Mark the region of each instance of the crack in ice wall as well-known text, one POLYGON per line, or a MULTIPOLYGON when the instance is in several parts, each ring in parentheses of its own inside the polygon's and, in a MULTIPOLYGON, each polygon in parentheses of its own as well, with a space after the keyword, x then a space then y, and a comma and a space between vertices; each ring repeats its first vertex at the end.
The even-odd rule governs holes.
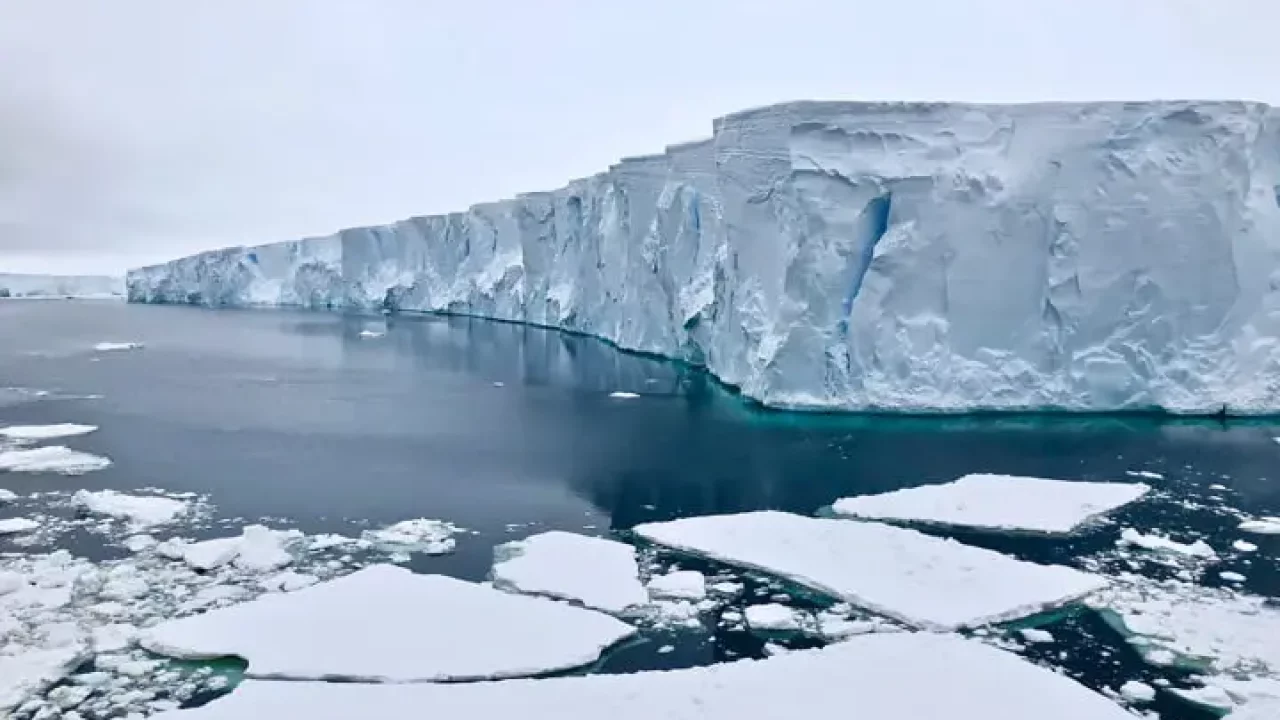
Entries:
POLYGON ((413 218, 385 226, 350 229, 325 237, 206 253, 129 273, 130 300, 215 306, 274 305, 460 313, 549 326, 600 336, 621 347, 698 363, 767 406, 812 409, 932 411, 1055 409, 1257 413, 1280 411, 1280 112, 1253 102, 1190 102, 994 105, 798 102, 745 111, 716 120, 712 139, 670 147, 663 154, 625 159, 605 172, 550 192, 532 193, 446 215, 413 218))

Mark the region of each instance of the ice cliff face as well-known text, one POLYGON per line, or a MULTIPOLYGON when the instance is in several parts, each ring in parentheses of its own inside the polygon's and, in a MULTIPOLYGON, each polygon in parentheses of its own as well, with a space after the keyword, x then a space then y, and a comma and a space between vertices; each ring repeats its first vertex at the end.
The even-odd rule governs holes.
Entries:
POLYGON ((932 411, 1039 409, 1100 410, 1160 408, 1176 412, 1280 411, 1280 111, 1254 103, 1119 103, 1000 106, 804 102, 743 112, 715 121, 713 139, 630 160, 558 190, 475 207, 466 212, 347 230, 328 237, 208 253, 129 273, 129 298, 138 302, 399 309, 461 313, 558 327, 595 335, 625 348, 690 360, 768 406, 814 409, 932 411))
POLYGON ((100 276, 66 276, 0 273, 0 298, 11 297, 54 297, 95 298, 122 297, 125 291, 125 279, 120 277, 100 276))

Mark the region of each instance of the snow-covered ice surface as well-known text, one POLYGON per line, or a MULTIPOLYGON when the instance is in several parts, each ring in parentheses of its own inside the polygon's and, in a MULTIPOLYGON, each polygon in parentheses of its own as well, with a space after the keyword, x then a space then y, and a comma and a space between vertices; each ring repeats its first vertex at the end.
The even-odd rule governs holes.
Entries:
POLYGON ((97 430, 97 426, 66 423, 62 424, 17 426, 0 427, 0 437, 19 442, 34 442, 52 439, 77 436, 91 433, 97 430))
POLYGON ((29 532, 37 529, 41 527, 40 522, 26 518, 8 518, 6 519, 0 519, 0 535, 15 534, 29 532))
POLYGON ((1215 558, 1217 554, 1212 547, 1202 540, 1197 540, 1191 543, 1182 543, 1156 533, 1146 534, 1142 533, 1132 528, 1123 528, 1118 544, 1134 546, 1146 550, 1159 553, 1170 553, 1206 559, 1215 558))
POLYGON ((86 658, 84 650, 80 646, 54 649, 23 649, 11 654, 0 649, 0 717, 65 677, 86 658))
POLYGON ((418 552, 429 555, 441 555, 453 552, 456 546, 456 541, 453 536, 464 531, 451 523, 434 519, 419 518, 399 522, 378 530, 365 531, 362 535, 362 539, 376 546, 396 551, 411 552, 418 552))
POLYGON ((875 495, 845 498, 836 501, 831 508, 836 515, 880 520, 923 523, 993 531, 1047 534, 1069 534, 1104 515, 1139 499, 1151 489, 1146 484, 1082 482, 988 474, 972 474, 944 484, 924 486, 875 495))
POLYGON ((1238 529, 1243 532, 1264 535, 1280 535, 1280 518, 1272 517, 1263 517, 1265 518, 1246 520, 1240 523, 1238 529))
POLYGON ((778 512, 768 511, 694 518, 635 526, 634 531, 648 541, 720 562, 774 575, 809 589, 916 627, 941 630, 971 627, 1015 619, 1071 603, 1106 585, 1104 579, 1071 568, 1023 562, 1002 554, 879 523, 810 518, 778 512))
POLYGON ((183 561, 194 569, 203 571, 212 570, 232 563, 240 569, 263 572, 280 568, 290 564, 294 556, 289 552, 290 544, 302 541, 302 534, 295 531, 277 531, 258 524, 244 527, 241 535, 194 542, 189 542, 179 539, 170 540, 158 545, 155 551, 169 558, 183 561))
POLYGON ((707 591, 705 576, 700 572, 692 570, 681 570, 652 578, 647 585, 648 593, 653 597, 657 599, 700 601, 706 597, 707 591))
POLYGON ((45 446, 36 448, 0 449, 0 472, 53 473, 68 475, 79 475, 100 470, 110 466, 112 462, 108 458, 74 450, 63 446, 45 446))
POLYGON ((143 348, 143 344, 139 342, 117 342, 106 341, 97 343, 93 349, 98 352, 115 352, 135 350, 143 348))
POLYGON ((648 597, 640 580, 635 548, 625 543, 559 531, 552 531, 531 536, 522 540, 504 544, 495 549, 495 561, 492 572, 494 586, 500 589, 573 601, 588 607, 612 613, 618 613, 647 603, 648 597))
POLYGON ((292 305, 338 309, 442 311, 557 327, 602 337, 621 347, 696 362, 768 407, 934 411, 1163 409, 1181 413, 1257 413, 1279 408, 1280 320, 1273 311, 1280 289, 1271 279, 1280 208, 1275 198, 1280 154, 1280 111, 1256 102, 1160 102, 1029 104, 794 102, 735 113, 714 121, 712 139, 669 147, 660 154, 624 159, 606 171, 550 192, 534 192, 456 212, 266 246, 227 248, 128 273, 129 300, 210 305, 292 305))
POLYGON ((199 709, 158 715, 164 720, 276 720, 284 712, 314 720, 362 717, 524 718, 530 720, 648 720, 655 718, 709 718, 770 719, 795 716, 798 706, 810 717, 843 717, 855 709, 858 717, 929 720, 945 717, 1007 720, 1133 720, 1127 712, 1108 699, 1050 671, 996 649, 948 635, 904 634, 865 636, 821 650, 791 653, 761 661, 745 661, 677 671, 456 685, 378 685, 248 682, 231 695, 199 709), (929 678, 929 692, 921 692, 921 678, 929 678))
POLYGON ((126 521, 135 529, 139 530, 173 522, 188 510, 189 504, 182 500, 159 496, 131 495, 110 490, 96 491, 79 490, 72 498, 73 503, 91 513, 105 515, 126 521))
POLYGON ((744 614, 747 625, 753 630, 770 631, 796 631, 801 629, 801 621, 796 612, 787 606, 775 603, 753 605, 746 608, 744 614))
POLYGON ((383 682, 404 682, 489 679, 538 675, 592 664, 604 651, 634 633, 632 627, 609 616, 547 599, 511 594, 440 575, 418 575, 391 565, 375 565, 341 578, 290 593, 262 597, 257 600, 158 625, 140 636, 141 645, 163 655, 196 659, 232 656, 246 658, 250 677, 297 679, 341 679, 383 682))

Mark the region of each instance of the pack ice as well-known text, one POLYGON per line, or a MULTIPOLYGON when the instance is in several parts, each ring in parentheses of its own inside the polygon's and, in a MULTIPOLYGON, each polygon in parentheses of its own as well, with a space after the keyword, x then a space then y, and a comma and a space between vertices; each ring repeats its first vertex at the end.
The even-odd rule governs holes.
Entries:
POLYGON ((546 599, 511 594, 445 576, 419 575, 392 565, 375 565, 341 578, 288 593, 263 596, 252 601, 161 624, 143 631, 138 642, 149 651, 177 658, 200 659, 235 656, 248 660, 248 677, 299 680, 352 680, 373 682, 458 681, 528 676, 580 667, 594 662, 603 651, 634 633, 634 628, 610 616, 546 599))
POLYGON ((690 518, 635 526, 634 532, 648 541, 716 561, 773 575, 864 609, 922 629, 951 630, 1013 620, 1078 600, 1105 585, 1103 578, 1065 567, 1040 565, 1019 560, 995 552, 880 523, 812 518, 772 511, 690 518))
POLYGON ((533 193, 456 212, 265 246, 228 248, 130 272, 126 283, 131 301, 227 305, 273 305, 450 312, 558 327, 605 338, 618 346, 695 362, 766 405, 793 408, 953 411, 980 409, 1108 410, 1156 407, 1179 413, 1256 413, 1280 408, 1280 143, 1280 111, 1250 102, 1155 102, 1007 105, 797 102, 740 112, 714 121, 712 138, 631 159, 554 191, 533 193))
POLYGON ((1111 701, 1062 676, 991 647, 949 635, 904 633, 864 636, 820 650, 797 652, 761 661, 745 661, 675 671, 468 684, 369 685, 354 684, 246 682, 228 696, 198 709, 157 714, 159 720, 273 720, 284 715, 320 720, 361 717, 523 718, 529 720, 648 720, 652 718, 732 718, 747 720, 794 717, 799 706, 806 716, 919 720, 983 718, 987 720, 1131 720, 1132 716, 1111 701))

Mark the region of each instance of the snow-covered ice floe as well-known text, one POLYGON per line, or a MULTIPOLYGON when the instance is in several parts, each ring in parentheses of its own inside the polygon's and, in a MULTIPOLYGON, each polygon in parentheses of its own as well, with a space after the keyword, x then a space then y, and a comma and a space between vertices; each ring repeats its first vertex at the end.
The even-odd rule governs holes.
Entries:
POLYGON ((1238 529, 1243 532, 1266 535, 1280 535, 1280 517, 1264 517, 1259 519, 1245 520, 1239 524, 1238 529))
POLYGON ((144 348, 144 344, 139 342, 100 342, 95 345, 93 349, 98 352, 117 352, 135 350, 144 348))
POLYGON ((865 636, 819 650, 796 652, 761 661, 745 661, 674 671, 469 684, 368 685, 321 683, 246 682, 232 694, 198 709, 159 714, 158 720, 276 720, 284 715, 312 720, 407 717, 518 718, 525 720, 650 720, 657 718, 768 720, 795 716, 799 707, 805 716, 921 720, 944 718, 980 718, 990 720, 1133 720, 1123 708, 1069 679, 997 649, 949 635, 903 633, 865 636))
POLYGON ((833 503, 832 510, 837 515, 879 520, 923 523, 991 531, 1045 534, 1069 534, 1100 517, 1140 498, 1151 489, 1142 483, 1111 483, 1083 482, 989 474, 972 474, 944 484, 910 488, 877 495, 843 498, 833 503))
POLYGON ((1182 543, 1156 533, 1146 534, 1142 533, 1132 528, 1123 528, 1117 544, 1123 546, 1131 546, 1158 553, 1166 553, 1207 560, 1217 558, 1217 552, 1203 540, 1197 540, 1191 543, 1182 543))
POLYGON ((419 518, 399 522, 378 530, 371 530, 362 532, 362 539, 374 546, 392 551, 411 552, 418 552, 429 555, 441 555, 453 552, 456 547, 456 541, 453 536, 464 530, 448 522, 434 519, 419 518))
POLYGON ((0 437, 19 442, 32 442, 84 435, 96 431, 97 426, 66 423, 62 424, 0 427, 0 437))
POLYGON ((707 589, 705 576, 701 572, 690 570, 680 570, 651 578, 647 586, 648 593, 655 599, 694 601, 701 601, 707 596, 707 589))
POLYGON ((0 645, 0 717, 8 717, 5 713, 18 707, 28 699, 42 692, 65 677, 88 656, 81 647, 50 649, 18 649, 10 655, 4 647, 0 645))
POLYGON ((240 569, 259 572, 278 569, 292 563, 293 557, 289 550, 290 545, 301 540, 303 536, 300 532, 273 530, 261 525, 251 525, 243 528, 242 535, 194 542, 178 539, 167 540, 156 547, 156 552, 162 556, 177 560, 181 560, 194 569, 206 571, 233 564, 240 569))
POLYGON ((1011 620, 1045 611, 1077 600, 1106 585, 1105 579, 1067 567, 1038 565, 990 551, 880 523, 810 518, 779 512, 767 511, 684 519, 636 526, 633 531, 650 542, 724 563, 770 574, 877 614, 923 629, 948 630, 1011 620))
POLYGON ((40 522, 26 518, 9 518, 5 519, 0 519, 0 536, 30 532, 39 529, 41 526, 40 522))
POLYGON ((112 464, 108 458, 73 450, 63 446, 47 446, 37 448, 0 450, 0 472, 53 473, 68 475, 79 475, 104 469, 112 464))
POLYGON ((648 597, 640 581, 635 549, 629 545, 611 540, 558 531, 552 531, 531 536, 522 540, 504 544, 495 549, 495 561, 492 571, 494 586, 500 589, 578 602, 587 607, 613 613, 619 613, 647 602, 648 597))
POLYGON ((283 679, 341 679, 380 682, 450 681, 507 678, 536 675, 579 667, 594 662, 602 652, 634 633, 634 628, 607 615, 542 598, 509 594, 485 586, 437 575, 419 575, 392 565, 375 565, 341 578, 290 593, 265 596, 252 601, 161 624, 143 632, 139 642, 150 651, 173 657, 196 659, 236 656, 247 659, 249 677, 283 679))
POLYGON ((79 490, 73 495, 72 502, 77 506, 91 513, 104 515, 126 521, 135 529, 144 529, 173 522, 188 511, 189 505, 184 501, 167 497, 131 495, 110 490, 96 491, 79 490))

